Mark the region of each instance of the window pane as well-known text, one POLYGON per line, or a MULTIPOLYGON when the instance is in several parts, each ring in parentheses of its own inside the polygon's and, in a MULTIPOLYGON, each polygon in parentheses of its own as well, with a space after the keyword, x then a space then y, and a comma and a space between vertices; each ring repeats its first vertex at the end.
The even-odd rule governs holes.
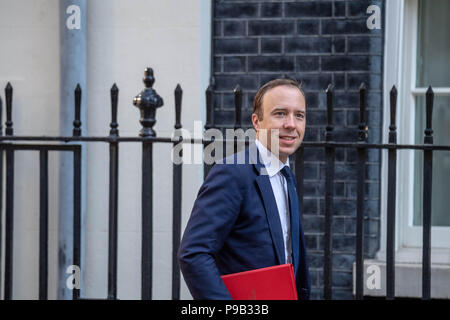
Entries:
MULTIPOLYGON (((450 206, 448 202, 450 194, 450 151, 433 151, 433 158, 432 195, 432 226, 450 226, 450 206)), ((450 96, 435 96, 432 121, 434 144, 441 145, 450 145, 450 96)), ((414 210, 413 226, 422 226, 423 196, 423 151, 414 151, 415 155, 414 210)), ((415 119, 416 131, 415 144, 423 144, 424 140, 425 121, 426 117, 425 108, 425 96, 416 97, 416 106, 415 119)))
POLYGON ((421 0, 419 3, 417 54, 417 76, 416 83, 417 87, 428 87, 429 85, 439 87, 450 87, 450 0, 421 0))

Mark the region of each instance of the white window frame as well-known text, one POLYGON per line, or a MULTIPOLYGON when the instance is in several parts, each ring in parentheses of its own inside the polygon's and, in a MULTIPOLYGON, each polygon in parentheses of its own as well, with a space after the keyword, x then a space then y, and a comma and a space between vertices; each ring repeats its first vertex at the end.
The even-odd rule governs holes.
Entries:
MULTIPOLYGON (((387 144, 390 121, 390 90, 395 83, 398 91, 396 124, 397 128, 397 142, 403 144, 414 144, 415 123, 414 110, 416 96, 425 94, 426 88, 416 88, 416 69, 418 0, 386 1, 384 64, 384 87, 383 142, 387 144)), ((422 259, 422 227, 412 225, 413 220, 414 172, 414 152, 397 150, 396 229, 395 245, 396 251, 396 262, 405 262, 420 263, 422 259)), ((450 227, 432 227, 432 246, 431 255, 432 263, 450 264, 450 227)), ((376 257, 385 261, 386 253, 386 230, 388 158, 388 152, 383 150, 381 172, 381 226, 380 249, 376 257)), ((450 88, 433 88, 435 95, 450 95, 450 88)))

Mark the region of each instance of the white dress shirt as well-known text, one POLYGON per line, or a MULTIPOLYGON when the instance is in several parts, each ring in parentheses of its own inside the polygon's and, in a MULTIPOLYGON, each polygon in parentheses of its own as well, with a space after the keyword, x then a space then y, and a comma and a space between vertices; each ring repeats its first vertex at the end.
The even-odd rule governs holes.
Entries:
POLYGON ((283 235, 286 263, 292 263, 292 251, 290 227, 290 217, 288 196, 287 183, 285 178, 281 172, 281 169, 285 166, 289 166, 289 160, 288 158, 285 165, 273 154, 256 138, 255 142, 261 157, 261 161, 265 166, 271 185, 276 202, 280 219, 283 235))

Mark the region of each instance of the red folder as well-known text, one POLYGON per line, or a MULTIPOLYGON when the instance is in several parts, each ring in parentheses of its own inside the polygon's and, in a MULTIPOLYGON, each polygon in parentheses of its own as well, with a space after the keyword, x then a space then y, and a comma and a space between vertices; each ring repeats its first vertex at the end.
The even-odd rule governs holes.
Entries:
POLYGON ((221 277, 224 283, 234 300, 297 300, 297 293, 293 268, 293 264, 284 264, 275 266, 252 270, 248 271, 225 275, 221 277))

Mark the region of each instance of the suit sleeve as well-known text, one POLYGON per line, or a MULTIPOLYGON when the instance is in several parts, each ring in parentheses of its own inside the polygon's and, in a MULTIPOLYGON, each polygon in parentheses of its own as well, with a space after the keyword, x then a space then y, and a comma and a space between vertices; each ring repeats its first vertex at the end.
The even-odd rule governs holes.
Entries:
POLYGON ((206 299, 223 300, 232 299, 222 280, 215 261, 215 255, 220 251, 226 238, 238 217, 243 196, 239 187, 239 181, 236 166, 216 163, 211 169, 205 181, 200 189, 182 239, 178 255, 180 267, 187 285, 194 299, 206 299))

